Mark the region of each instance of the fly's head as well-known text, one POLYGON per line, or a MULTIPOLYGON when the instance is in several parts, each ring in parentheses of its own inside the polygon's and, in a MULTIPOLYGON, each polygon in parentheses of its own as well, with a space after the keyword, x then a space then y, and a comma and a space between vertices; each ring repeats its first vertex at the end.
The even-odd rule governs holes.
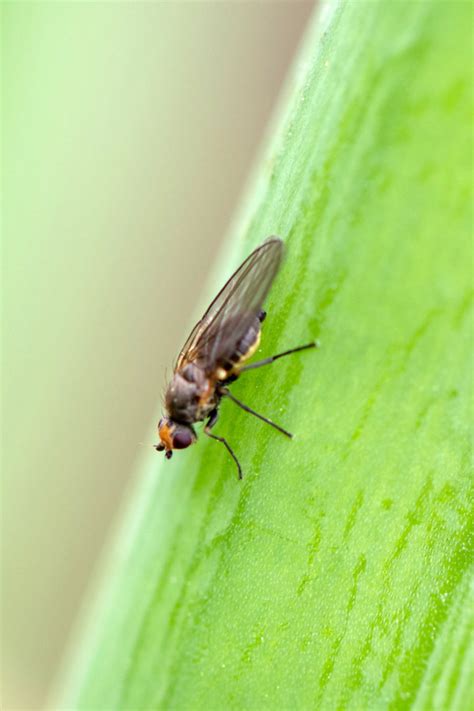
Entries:
POLYGON ((191 426, 173 421, 170 417, 163 417, 158 424, 158 434, 160 439, 160 443, 154 446, 157 451, 165 451, 165 455, 167 459, 171 458, 174 449, 185 449, 196 441, 196 434, 191 426))

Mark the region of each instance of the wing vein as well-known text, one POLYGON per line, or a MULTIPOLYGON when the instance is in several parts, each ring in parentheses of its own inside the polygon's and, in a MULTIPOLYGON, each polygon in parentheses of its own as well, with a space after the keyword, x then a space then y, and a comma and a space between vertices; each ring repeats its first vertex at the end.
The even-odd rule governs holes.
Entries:
POLYGON ((283 254, 283 242, 278 237, 271 237, 253 251, 229 279, 214 299, 201 319, 195 326, 180 352, 175 369, 180 369, 190 362, 196 363, 207 372, 213 372, 218 365, 229 361, 235 354, 237 346, 257 318, 280 266, 283 254))

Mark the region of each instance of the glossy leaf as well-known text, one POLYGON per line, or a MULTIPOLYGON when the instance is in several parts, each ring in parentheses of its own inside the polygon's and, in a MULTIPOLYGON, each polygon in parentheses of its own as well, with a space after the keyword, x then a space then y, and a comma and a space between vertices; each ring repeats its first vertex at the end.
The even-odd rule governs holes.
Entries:
POLYGON ((470 413, 472 325, 470 187, 471 4, 458 2, 350 3, 327 8, 308 37, 281 110, 280 126, 250 197, 236 239, 239 255, 230 257, 216 287, 228 277, 237 263, 270 233, 284 237, 288 256, 270 296, 260 357, 318 338, 322 347, 246 374, 232 387, 236 396, 297 434, 291 443, 227 401, 215 431, 230 440, 241 460, 246 479, 238 483, 233 463, 219 443, 204 440, 166 462, 151 450, 144 460, 140 486, 110 558, 99 603, 94 607, 65 691, 65 706, 86 709, 357 709, 368 708, 465 709, 469 702, 469 673, 472 668, 470 574, 470 413))

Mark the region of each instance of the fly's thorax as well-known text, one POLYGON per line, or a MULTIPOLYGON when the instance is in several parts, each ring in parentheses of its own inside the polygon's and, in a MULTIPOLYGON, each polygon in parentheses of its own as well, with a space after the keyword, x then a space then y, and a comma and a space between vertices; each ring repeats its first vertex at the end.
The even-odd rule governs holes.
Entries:
POLYGON ((188 423, 192 423, 202 419, 202 408, 204 401, 208 401, 214 389, 212 384, 202 369, 192 363, 188 363, 185 367, 175 373, 166 393, 165 400, 165 405, 170 418, 179 422, 188 423))

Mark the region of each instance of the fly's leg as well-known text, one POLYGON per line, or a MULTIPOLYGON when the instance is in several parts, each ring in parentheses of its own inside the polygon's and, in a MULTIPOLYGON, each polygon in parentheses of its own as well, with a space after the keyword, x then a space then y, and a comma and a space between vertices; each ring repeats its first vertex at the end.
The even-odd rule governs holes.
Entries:
POLYGON ((216 407, 210 414, 209 419, 205 427, 205 429, 209 430, 214 427, 218 419, 219 415, 218 409, 216 407))
POLYGON ((217 436, 210 431, 217 421, 218 417, 218 411, 216 408, 210 415, 209 419, 204 429, 204 433, 209 437, 224 444, 230 454, 234 460, 236 464, 238 471, 238 478, 242 480, 243 476, 241 467, 236 455, 227 441, 224 437, 217 436))
POLYGON ((302 346, 294 348, 254 363, 239 368, 239 374, 248 370, 255 369, 268 364, 272 363, 276 360, 285 356, 301 351, 312 348, 316 348, 319 346, 318 342, 312 342, 302 346))
POLYGON ((239 400, 226 388, 220 388, 219 392, 224 396, 228 397, 243 410, 253 415, 271 426, 286 436, 292 439, 293 435, 291 433, 269 419, 258 413, 243 403, 239 400))

